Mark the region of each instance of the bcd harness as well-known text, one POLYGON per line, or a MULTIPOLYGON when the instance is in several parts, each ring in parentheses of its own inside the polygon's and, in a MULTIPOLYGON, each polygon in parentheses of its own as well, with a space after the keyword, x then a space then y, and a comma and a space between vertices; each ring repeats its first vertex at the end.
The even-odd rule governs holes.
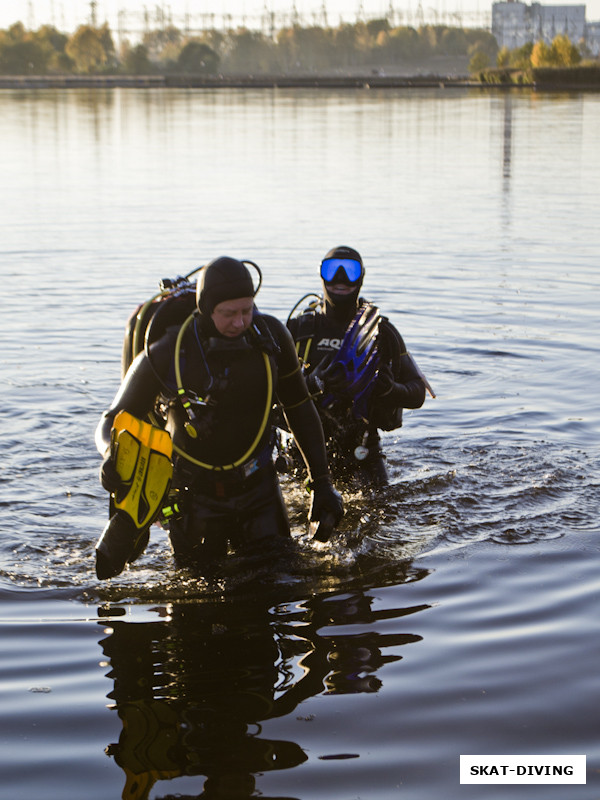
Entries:
MULTIPOLYGON (((142 350, 146 352, 150 366, 165 388, 165 396, 172 396, 173 388, 168 386, 153 366, 149 345, 161 338, 168 329, 179 325, 174 355, 175 398, 169 402, 179 402, 188 421, 183 425, 191 440, 199 437, 195 408, 215 404, 212 377, 206 361, 203 346, 197 334, 195 323, 198 315, 195 304, 196 283, 189 280, 191 276, 200 271, 202 266, 183 277, 161 280, 160 291, 139 307, 129 321, 126 331, 123 349, 122 373, 126 371, 133 360, 142 350), (206 395, 203 399, 184 387, 182 377, 182 362, 184 350, 184 337, 193 324, 198 346, 210 379, 206 395)), ((274 399, 274 380, 272 359, 276 358, 279 348, 260 313, 256 312, 251 327, 246 335, 251 345, 261 352, 265 371, 266 389, 265 405, 258 430, 250 445, 233 462, 222 464, 213 464, 200 460, 173 442, 173 452, 191 466, 212 472, 235 474, 245 477, 270 461, 273 443, 269 443, 260 453, 254 455, 268 425, 274 399)), ((153 425, 164 428, 164 422, 154 413, 150 413, 149 418, 153 425)))
MULTIPOLYGON (((368 421, 368 407, 374 383, 380 364, 378 349, 378 336, 382 318, 377 307, 362 300, 337 347, 333 347, 335 352, 326 372, 335 372, 343 377, 345 385, 345 393, 351 400, 352 416, 358 420, 368 421)), ((309 305, 298 319, 298 330, 296 334, 296 350, 305 371, 310 369, 309 355, 316 335, 324 318, 321 297, 309 305)), ((317 403, 324 409, 330 408, 338 399, 330 393, 324 392, 317 403)))
MULTIPOLYGON (((226 471, 233 470, 246 464, 256 449, 263 436, 269 421, 273 404, 274 387, 273 376, 273 370, 269 354, 266 349, 260 348, 265 369, 267 386, 265 407, 257 434, 248 448, 239 458, 228 464, 216 465, 207 463, 195 458, 178 446, 172 446, 175 452, 189 462, 203 469, 218 471, 226 471)), ((185 333, 197 317, 195 310, 184 322, 179 331, 175 346, 174 362, 177 396, 186 413, 188 421, 184 426, 186 431, 191 438, 198 437, 194 404, 206 405, 212 402, 208 395, 204 398, 200 398, 184 388, 182 380, 181 367, 182 344, 185 333)), ((253 338, 259 347, 265 333, 259 330, 258 318, 256 318, 249 330, 249 336, 253 338)), ((197 341, 207 369, 206 358, 203 352, 201 342, 197 341)))
POLYGON ((308 358, 313 341, 317 325, 317 315, 321 313, 322 299, 320 296, 311 293, 303 296, 296 304, 288 316, 287 323, 293 318, 299 325, 298 332, 296 336, 296 351, 303 371, 306 372, 310 365, 308 358), (310 297, 314 297, 313 301, 304 309, 298 317, 294 318, 294 314, 303 301, 310 297))

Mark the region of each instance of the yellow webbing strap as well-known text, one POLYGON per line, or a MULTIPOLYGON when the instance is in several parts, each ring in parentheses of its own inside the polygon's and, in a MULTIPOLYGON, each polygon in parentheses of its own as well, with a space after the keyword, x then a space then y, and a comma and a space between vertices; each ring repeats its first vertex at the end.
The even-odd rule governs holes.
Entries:
MULTIPOLYGON (((273 399, 273 375, 269 358, 267 354, 263 352, 267 381, 267 398, 263 415, 259 429, 252 443, 243 455, 231 464, 221 465, 208 464, 192 456, 174 444, 173 449, 176 453, 195 465, 205 469, 217 471, 227 471, 238 467, 250 458, 260 441, 267 426, 271 411, 273 399)), ((191 323, 195 315, 194 311, 184 322, 177 337, 175 349, 175 372, 178 394, 185 393, 181 377, 180 353, 184 332, 191 323)))

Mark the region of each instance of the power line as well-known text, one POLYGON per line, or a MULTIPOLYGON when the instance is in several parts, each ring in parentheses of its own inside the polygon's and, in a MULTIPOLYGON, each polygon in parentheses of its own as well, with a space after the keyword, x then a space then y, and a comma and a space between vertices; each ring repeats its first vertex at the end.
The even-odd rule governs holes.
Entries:
MULTIPOLYGON (((274 38, 276 31, 291 26, 307 27, 318 26, 325 28, 335 24, 331 18, 337 16, 330 11, 326 0, 315 0, 314 10, 308 12, 300 11, 296 0, 290 0, 288 10, 274 11, 269 0, 265 0, 262 10, 253 14, 241 13, 237 15, 225 11, 213 12, 189 11, 197 4, 191 3, 179 14, 173 14, 170 6, 159 3, 146 5, 141 9, 133 9, 123 0, 112 21, 100 10, 103 5, 96 0, 88 0, 86 19, 75 20, 71 18, 66 25, 64 3, 57 0, 50 0, 49 23, 64 31, 77 28, 81 24, 89 24, 95 27, 105 23, 117 31, 120 38, 141 36, 149 31, 175 27, 189 35, 198 35, 210 30, 228 31, 244 27, 274 38)), ((424 7, 422 0, 389 0, 387 7, 379 13, 366 13, 364 0, 357 0, 354 11, 354 22, 364 22, 370 19, 385 18, 392 28, 398 25, 415 26, 444 23, 451 26, 491 28, 491 11, 463 13, 458 11, 450 12, 446 10, 446 0, 435 0, 436 5, 424 7), (411 2, 417 5, 411 9, 411 2)), ((36 19, 32 0, 27 1, 27 23, 30 30, 49 21, 36 19)), ((339 25, 343 21, 340 14, 339 25)))

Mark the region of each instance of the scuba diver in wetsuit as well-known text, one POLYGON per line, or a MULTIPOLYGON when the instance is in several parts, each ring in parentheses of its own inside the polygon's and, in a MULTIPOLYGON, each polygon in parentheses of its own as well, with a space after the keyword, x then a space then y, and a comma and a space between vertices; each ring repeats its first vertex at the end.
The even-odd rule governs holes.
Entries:
POLYGON ((320 271, 324 295, 297 316, 290 315, 287 325, 293 337, 306 377, 309 390, 315 399, 322 420, 328 448, 330 467, 336 479, 350 480, 358 476, 362 484, 384 485, 387 481, 387 473, 378 430, 393 430, 402 426, 402 408, 420 408, 424 402, 426 381, 408 352, 400 334, 387 318, 380 316, 377 309, 359 296, 365 273, 361 255, 351 247, 340 246, 329 251, 322 261, 320 271), (352 372, 343 356, 354 357, 356 370, 352 372))
POLYGON ((196 311, 181 325, 173 326, 148 349, 135 357, 110 408, 103 415, 96 431, 96 447, 105 458, 101 470, 102 485, 113 493, 122 481, 111 455, 111 432, 116 415, 123 410, 142 420, 161 409, 164 427, 171 437, 174 451, 172 489, 179 493, 180 515, 172 517, 167 525, 177 564, 207 567, 226 554, 229 545, 248 549, 267 543, 271 546, 290 537, 289 522, 272 456, 275 439, 273 405, 277 399, 304 457, 311 491, 310 520, 319 520, 323 514, 332 514, 337 523, 343 514, 342 499, 331 483, 320 419, 307 390, 290 334, 279 320, 259 312, 254 305, 255 288, 246 263, 229 257, 216 258, 203 269, 196 289, 196 311))

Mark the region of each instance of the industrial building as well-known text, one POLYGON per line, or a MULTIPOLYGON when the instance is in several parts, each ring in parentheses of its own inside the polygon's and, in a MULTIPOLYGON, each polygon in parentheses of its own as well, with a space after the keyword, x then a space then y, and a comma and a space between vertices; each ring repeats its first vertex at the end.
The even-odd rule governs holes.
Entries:
POLYGON ((517 49, 529 42, 545 41, 549 45, 558 34, 565 34, 575 45, 583 41, 595 56, 600 52, 600 23, 586 23, 586 5, 543 5, 539 3, 526 4, 517 0, 511 0, 507 2, 496 2, 492 4, 492 32, 501 48, 517 49))

